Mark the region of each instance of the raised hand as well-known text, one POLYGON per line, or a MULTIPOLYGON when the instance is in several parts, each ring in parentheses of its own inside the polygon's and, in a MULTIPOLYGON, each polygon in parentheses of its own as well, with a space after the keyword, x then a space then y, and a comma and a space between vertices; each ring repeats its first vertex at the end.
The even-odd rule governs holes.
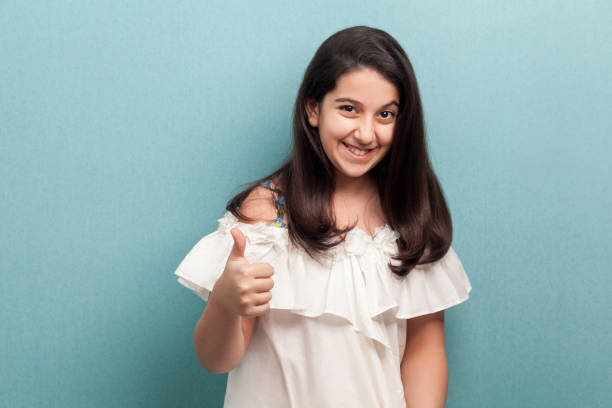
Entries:
POLYGON ((244 254, 246 246, 246 239, 239 228, 234 228, 230 231, 234 240, 234 244, 226 263, 225 270, 217 280, 211 293, 209 301, 213 301, 227 311, 245 317, 252 317, 264 314, 270 309, 269 302, 272 296, 270 289, 275 285, 271 277, 275 271, 269 263, 249 263, 244 254))

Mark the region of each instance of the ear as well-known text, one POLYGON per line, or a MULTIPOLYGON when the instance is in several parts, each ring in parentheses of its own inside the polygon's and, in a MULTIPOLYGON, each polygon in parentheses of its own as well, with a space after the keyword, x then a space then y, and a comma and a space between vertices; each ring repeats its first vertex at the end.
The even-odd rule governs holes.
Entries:
POLYGON ((308 120, 309 124, 313 127, 317 127, 318 126, 319 118, 319 104, 315 101, 311 99, 307 99, 305 103, 306 113, 307 111, 308 120))

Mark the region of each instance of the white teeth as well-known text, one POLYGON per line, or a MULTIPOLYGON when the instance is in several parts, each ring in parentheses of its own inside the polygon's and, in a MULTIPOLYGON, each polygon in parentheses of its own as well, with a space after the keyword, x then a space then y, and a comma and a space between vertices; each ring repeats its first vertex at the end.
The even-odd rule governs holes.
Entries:
POLYGON ((354 148, 353 147, 346 144, 344 145, 347 146, 348 150, 349 150, 355 154, 360 156, 365 155, 368 151, 361 150, 354 148))

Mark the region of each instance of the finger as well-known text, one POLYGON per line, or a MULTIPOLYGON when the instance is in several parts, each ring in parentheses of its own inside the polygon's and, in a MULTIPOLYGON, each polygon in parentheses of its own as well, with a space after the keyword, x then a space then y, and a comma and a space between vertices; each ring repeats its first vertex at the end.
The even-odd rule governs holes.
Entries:
POLYGON ((235 227, 230 230, 234 243, 232 249, 230 253, 230 258, 237 258, 244 257, 244 254, 246 246, 246 238, 242 232, 239 228, 235 227))
POLYGON ((270 278, 258 278, 253 280, 253 284, 252 285, 254 292, 259 293, 269 291, 274 287, 274 281, 270 278))
POLYGON ((266 303, 261 305, 252 307, 249 314, 251 316, 257 316, 262 315, 266 313, 270 310, 270 303, 266 303))
POLYGON ((263 292, 261 293, 257 293, 253 295, 253 302, 254 306, 260 306, 265 304, 269 302, 272 297, 272 296, 271 292, 263 292))
POLYGON ((264 278, 272 276, 274 273, 274 268, 269 263, 263 262, 256 263, 250 264, 249 275, 255 278, 264 278))

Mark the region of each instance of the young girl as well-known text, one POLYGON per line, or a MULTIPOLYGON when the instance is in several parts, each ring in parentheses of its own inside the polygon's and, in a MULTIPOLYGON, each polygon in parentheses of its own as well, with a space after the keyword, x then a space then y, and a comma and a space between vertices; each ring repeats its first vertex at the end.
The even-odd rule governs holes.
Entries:
POLYGON ((217 230, 201 238, 176 269, 177 280, 208 302, 194 332, 194 348, 200 364, 211 373, 229 372, 224 407, 444 407, 448 377, 444 341, 443 310, 467 300, 472 286, 452 245, 452 223, 445 199, 428 157, 420 96, 413 68, 399 42, 382 30, 360 26, 341 30, 323 42, 307 68, 295 104, 292 153, 280 169, 256 181, 229 202, 217 230))

